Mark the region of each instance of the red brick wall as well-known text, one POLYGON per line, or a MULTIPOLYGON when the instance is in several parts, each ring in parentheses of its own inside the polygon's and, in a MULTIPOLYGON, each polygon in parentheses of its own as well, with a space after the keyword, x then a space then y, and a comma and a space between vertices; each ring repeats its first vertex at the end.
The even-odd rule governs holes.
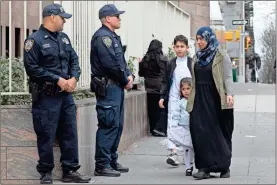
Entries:
MULTIPOLYGON (((24 2, 22 1, 11 1, 12 3, 12 48, 13 52, 11 53, 13 57, 14 55, 15 47, 19 48, 17 47, 23 48, 24 37, 24 2), (15 46, 15 28, 20 28, 20 46, 15 46)), ((40 14, 39 16, 39 1, 26 1, 27 5, 27 29, 29 29, 29 35, 33 30, 37 30, 39 27, 39 20, 41 16, 40 14)), ((5 30, 7 25, 9 28, 9 1, 1 1, 1 11, 0 9, 1 14, 1 18, 0 22, 2 27, 3 34, 2 32, 2 56, 4 56, 5 52, 6 44, 5 46, 6 40, 6 35, 5 30)), ((43 1, 43 7, 47 4, 54 2, 52 1, 43 1)), ((22 55, 23 49, 19 51, 22 57, 22 55)))
POLYGON ((191 15, 191 37, 195 38, 196 33, 199 28, 203 26, 209 26, 210 24, 210 6, 209 1, 179 1, 179 7, 191 15))

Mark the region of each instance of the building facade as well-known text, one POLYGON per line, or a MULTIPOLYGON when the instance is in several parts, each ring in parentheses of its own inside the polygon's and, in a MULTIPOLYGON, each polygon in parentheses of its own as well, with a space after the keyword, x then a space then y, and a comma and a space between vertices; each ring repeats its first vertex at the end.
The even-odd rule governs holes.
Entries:
POLYGON ((210 2, 208 1, 178 1, 178 6, 185 11, 190 14, 191 18, 190 27, 190 33, 191 33, 190 37, 194 38, 197 36, 195 35, 199 28, 203 26, 209 26, 210 24, 210 2))
MULTIPOLYGON (((250 55, 253 55, 255 52, 254 48, 255 42, 254 34, 253 29, 253 14, 254 16, 253 7, 253 1, 219 1, 222 14, 224 23, 225 24, 226 30, 236 30, 240 29, 241 26, 237 25, 233 25, 232 22, 234 20, 242 20, 243 18, 249 22, 245 26, 245 32, 250 36, 251 40, 251 46, 250 48, 246 50, 246 62, 250 55), (244 4, 244 11, 243 8, 243 2, 244 4), (244 17, 243 15, 244 12, 244 17)), ((227 45, 227 50, 231 58, 239 58, 240 45, 239 41, 237 42, 228 42, 227 45)))
POLYGON ((209 26, 210 24, 210 5, 209 1, 172 1, 179 7, 190 15, 191 17, 190 25, 188 25, 186 29, 190 29, 189 43, 190 47, 190 51, 192 55, 195 54, 195 53, 197 49, 197 45, 195 41, 196 35, 196 33, 200 27, 205 26, 209 26))
MULTIPOLYGON (((223 18, 223 20, 226 30, 236 30, 240 29, 240 26, 238 25, 233 25, 232 22, 234 20, 241 20, 243 17, 243 5, 241 1, 221 1, 219 2, 221 11, 223 18)), ((240 54, 240 42, 238 41, 236 42, 228 42, 226 43, 227 51, 231 58, 234 59, 238 59, 240 54)))
POLYGON ((54 1, 1 1, 0 3, 1 21, 0 19, 1 24, 0 31, 0 54, 3 58, 14 57, 18 58, 22 57, 23 53, 23 47, 24 39, 29 35, 34 32, 38 29, 41 22, 41 11, 43 7, 48 4, 54 1))
MULTIPOLYGON (((98 12, 101 7, 106 4, 111 3, 115 4, 118 8, 127 11, 121 17, 122 20, 121 29, 116 31, 121 37, 123 45, 127 45, 126 60, 129 61, 133 58, 142 58, 146 52, 152 39, 157 39, 163 42, 163 53, 167 54, 169 50, 172 46, 173 40, 176 35, 183 34, 190 39, 190 34, 191 16, 179 7, 177 2, 165 1, 1 1, 1 51, 0 55, 5 58, 22 58, 23 54, 23 44, 26 37, 38 29, 42 21, 42 10, 45 5, 53 2, 62 4, 65 10, 73 14, 72 18, 66 21, 64 27, 64 31, 68 34, 79 57, 80 65, 82 70, 82 74, 78 83, 78 88, 84 89, 88 89, 90 84, 90 65, 89 61, 90 47, 90 42, 92 35, 101 25, 100 21, 98 17, 98 12)), ((135 67, 135 71, 136 79, 138 79, 138 60, 132 61, 135 67)))

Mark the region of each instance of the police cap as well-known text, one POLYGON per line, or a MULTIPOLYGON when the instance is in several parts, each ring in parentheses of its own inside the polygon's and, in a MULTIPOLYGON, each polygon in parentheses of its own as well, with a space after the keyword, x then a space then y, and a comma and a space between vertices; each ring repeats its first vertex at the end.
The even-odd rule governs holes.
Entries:
POLYGON ((116 8, 114 4, 106 4, 108 5, 104 5, 99 11, 99 19, 100 19, 107 16, 119 15, 125 13, 125 11, 120 11, 116 8))
POLYGON ((72 14, 67 13, 65 12, 63 7, 59 4, 53 4, 55 3, 47 5, 46 5, 43 10, 42 16, 45 17, 53 15, 58 15, 66 19, 68 19, 72 17, 72 14))

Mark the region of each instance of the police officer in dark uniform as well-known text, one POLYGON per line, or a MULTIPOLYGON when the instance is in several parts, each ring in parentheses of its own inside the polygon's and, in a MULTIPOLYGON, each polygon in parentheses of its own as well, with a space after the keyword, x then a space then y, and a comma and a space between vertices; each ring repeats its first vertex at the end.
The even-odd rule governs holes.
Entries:
POLYGON ((79 174, 77 171, 80 167, 79 163, 77 134, 76 121, 76 107, 71 93, 75 88, 80 75, 80 69, 77 55, 72 46, 69 38, 66 34, 62 32, 65 19, 69 19, 72 15, 65 12, 62 6, 58 4, 49 4, 43 10, 43 22, 38 31, 32 34, 26 39, 24 47, 24 63, 27 74, 30 78, 29 85, 32 96, 32 106, 33 124, 35 132, 37 136, 37 143, 39 158, 37 170, 41 175, 41 184, 52 184, 52 177, 51 173, 54 167, 54 163, 53 148, 56 134, 58 138, 61 154, 62 171, 63 171, 62 182, 88 183, 90 179, 79 174))
POLYGON ((96 135, 96 149, 95 158, 96 162, 94 176, 111 176, 115 177, 120 176, 120 172, 129 172, 128 168, 124 167, 117 162, 118 157, 117 150, 123 130, 124 114, 124 88, 128 90, 132 88, 134 77, 128 68, 126 61, 125 61, 123 48, 120 37, 113 31, 120 28, 120 15, 126 11, 120 11, 112 4, 107 4, 99 10, 99 18, 103 26, 97 30, 93 36, 91 42, 91 55, 90 59, 92 76, 91 74, 91 90, 95 92, 97 101, 96 108, 98 120, 98 129, 96 135))

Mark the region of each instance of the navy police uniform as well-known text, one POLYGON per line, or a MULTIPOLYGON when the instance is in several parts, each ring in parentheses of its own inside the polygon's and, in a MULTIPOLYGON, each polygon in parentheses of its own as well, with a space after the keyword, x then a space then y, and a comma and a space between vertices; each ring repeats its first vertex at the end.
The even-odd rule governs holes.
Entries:
MULTIPOLYGON (((71 93, 61 91, 57 84, 60 78, 69 79, 74 77, 78 80, 80 73, 80 69, 77 55, 72 46, 70 40, 66 34, 62 32, 51 32, 41 25, 38 31, 32 34, 26 39, 24 49, 24 63, 26 71, 30 79, 31 90, 33 95, 32 104, 33 125, 37 138, 37 143, 39 158, 37 169, 44 179, 44 184, 47 180, 52 182, 51 172, 54 167, 54 163, 53 148, 56 135, 58 139, 61 152, 61 156, 60 160, 62 164, 63 176, 63 181, 66 174, 76 172, 80 167, 78 157, 78 147, 76 121, 76 107, 71 93)), ((52 4, 45 7, 43 11, 43 16, 58 15, 64 18, 69 18, 72 16, 64 12, 63 8, 57 4, 52 4)), ((74 178, 79 177, 75 182, 80 182, 83 180, 88 181, 91 179, 83 179, 76 173, 74 178)))
MULTIPOLYGON (((98 129, 96 135, 96 146, 95 161, 96 159, 95 175, 114 176, 119 176, 118 172, 111 172, 109 169, 127 173, 128 169, 123 167, 117 163, 118 155, 117 150, 123 130, 124 114, 124 88, 128 83, 127 76, 133 76, 127 65, 125 60, 123 48, 120 37, 106 26, 102 25, 103 26, 96 31, 91 40, 91 54, 90 58, 92 77, 92 91, 95 91, 97 102, 96 107, 98 122, 98 129), (102 88, 100 82, 94 89, 93 84, 95 80, 97 84, 97 80, 102 83, 102 88), (104 90, 99 91, 100 87, 104 90)), ((99 19, 100 19, 106 16, 118 15, 124 13, 124 11, 118 11, 114 5, 108 4, 101 8, 99 12, 99 19)))

